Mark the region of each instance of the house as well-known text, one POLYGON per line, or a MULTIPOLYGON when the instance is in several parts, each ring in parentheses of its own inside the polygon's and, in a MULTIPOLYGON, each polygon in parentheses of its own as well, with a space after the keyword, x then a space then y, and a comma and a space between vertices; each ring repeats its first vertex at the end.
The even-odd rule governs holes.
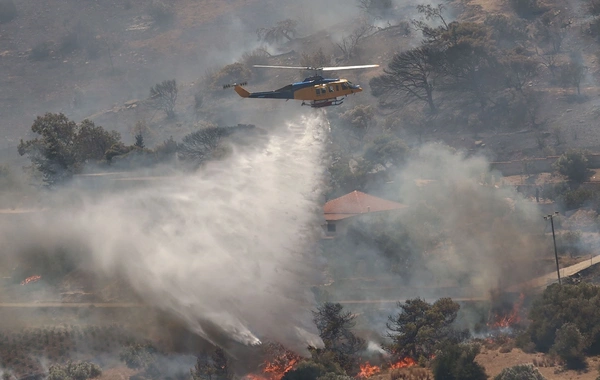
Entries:
POLYGON ((406 205, 380 198, 358 191, 353 192, 327 202, 324 207, 324 214, 326 222, 325 228, 326 236, 331 238, 343 232, 352 218, 361 215, 385 212, 404 209, 406 205))

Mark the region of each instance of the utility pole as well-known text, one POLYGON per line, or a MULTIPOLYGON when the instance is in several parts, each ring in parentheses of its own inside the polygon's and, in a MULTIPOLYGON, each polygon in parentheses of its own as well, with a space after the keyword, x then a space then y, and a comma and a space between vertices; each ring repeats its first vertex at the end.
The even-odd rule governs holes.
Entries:
POLYGON ((556 263, 556 267, 559 285, 561 285, 561 280, 559 268, 559 263, 558 258, 557 249, 553 219, 554 217, 559 215, 559 214, 558 210, 553 214, 549 214, 548 216, 544 216, 544 220, 548 220, 548 218, 551 222, 552 233, 554 246, 554 250, 556 263))

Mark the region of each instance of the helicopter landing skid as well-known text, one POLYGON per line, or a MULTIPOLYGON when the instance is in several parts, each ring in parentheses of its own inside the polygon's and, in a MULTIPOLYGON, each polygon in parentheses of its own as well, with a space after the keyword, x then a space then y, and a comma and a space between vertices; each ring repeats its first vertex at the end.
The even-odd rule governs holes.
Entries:
POLYGON ((320 108, 324 107, 341 105, 343 102, 344 98, 337 99, 336 97, 336 99, 316 100, 309 102, 311 103, 302 102, 301 106, 309 106, 313 108, 320 108))

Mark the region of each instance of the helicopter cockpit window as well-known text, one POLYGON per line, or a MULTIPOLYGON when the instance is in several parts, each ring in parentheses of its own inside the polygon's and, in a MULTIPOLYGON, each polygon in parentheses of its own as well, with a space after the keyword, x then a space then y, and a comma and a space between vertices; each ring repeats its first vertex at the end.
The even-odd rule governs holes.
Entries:
POLYGON ((329 86, 329 92, 334 92, 334 90, 333 86, 329 86))
POLYGON ((347 90, 348 88, 347 84, 346 83, 342 83, 341 85, 343 90, 347 90))
POLYGON ((339 91, 339 85, 334 86, 336 87, 336 91, 339 91))

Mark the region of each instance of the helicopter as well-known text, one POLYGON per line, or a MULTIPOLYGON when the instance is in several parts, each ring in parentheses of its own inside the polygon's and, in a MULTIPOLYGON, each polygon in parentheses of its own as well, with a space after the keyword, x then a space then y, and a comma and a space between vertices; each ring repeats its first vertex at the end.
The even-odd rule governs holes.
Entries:
POLYGON ((337 105, 341 105, 346 96, 350 94, 354 94, 363 91, 360 85, 354 84, 346 79, 327 79, 320 74, 325 71, 330 71, 360 69, 380 67, 376 64, 371 65, 342 66, 334 67, 304 67, 284 66, 254 65, 255 68, 289 69, 314 71, 314 75, 306 78, 302 81, 287 85, 283 87, 273 91, 256 92, 252 93, 243 88, 248 83, 235 83, 222 86, 224 89, 234 87, 235 92, 243 98, 276 99, 285 99, 286 101, 291 99, 302 100, 302 106, 309 106, 313 108, 319 108, 337 105))

